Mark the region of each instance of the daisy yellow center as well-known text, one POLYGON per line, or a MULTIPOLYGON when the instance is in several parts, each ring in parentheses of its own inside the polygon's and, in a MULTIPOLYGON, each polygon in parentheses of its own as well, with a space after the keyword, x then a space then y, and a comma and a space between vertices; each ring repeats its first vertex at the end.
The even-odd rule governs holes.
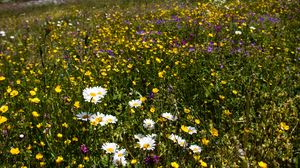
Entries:
POLYGON ((115 152, 114 151, 114 149, 112 148, 108 148, 107 151, 111 153, 115 152))
POLYGON ((89 117, 89 115, 83 115, 82 118, 84 119, 88 119, 89 117))
POLYGON ((119 152, 118 157, 122 157, 123 155, 124 154, 120 153, 119 152))
POLYGON ((97 122, 101 122, 102 121, 102 117, 99 117, 94 120, 97 122))
POLYGON ((110 123, 113 122, 113 121, 110 117, 107 121, 110 123))
POLYGON ((139 106, 139 104, 137 103, 133 103, 133 106, 139 106))
POLYGON ((89 94, 91 95, 89 96, 95 97, 97 94, 93 92, 89 94))
POLYGON ((151 146, 149 144, 145 144, 144 143, 143 148, 147 149, 151 146))

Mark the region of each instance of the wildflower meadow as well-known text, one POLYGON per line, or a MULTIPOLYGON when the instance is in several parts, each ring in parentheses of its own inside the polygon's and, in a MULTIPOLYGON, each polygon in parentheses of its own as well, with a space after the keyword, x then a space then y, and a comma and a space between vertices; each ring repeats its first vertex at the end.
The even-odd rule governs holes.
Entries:
POLYGON ((79 1, 61 4, 25 7, 18 9, 0 9, 0 167, 28 168, 33 167, 87 167, 156 167, 160 168, 229 167, 258 167, 262 168, 289 167, 299 168, 300 150, 300 138, 299 121, 300 99, 300 5, 298 0, 205 0, 201 1, 187 0, 117 0, 113 1, 93 0, 79 1))

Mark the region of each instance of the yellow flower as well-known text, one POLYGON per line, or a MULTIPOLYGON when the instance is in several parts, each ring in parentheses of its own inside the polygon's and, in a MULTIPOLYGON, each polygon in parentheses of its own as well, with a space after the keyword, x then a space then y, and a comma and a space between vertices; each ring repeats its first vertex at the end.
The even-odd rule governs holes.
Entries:
POLYGON ((47 164, 44 162, 40 162, 40 166, 45 166, 47 164))
POLYGON ((73 141, 77 142, 78 140, 78 138, 77 137, 73 137, 72 140, 73 141))
POLYGON ((227 82, 223 80, 221 82, 222 86, 223 85, 227 84, 227 82))
POLYGON ((57 135, 58 138, 62 138, 63 136, 63 134, 59 133, 57 135))
POLYGON ((38 112, 34 111, 32 113, 33 117, 37 117, 36 118, 40 116, 40 114, 38 112))
POLYGON ((201 141, 203 145, 207 146, 209 142, 209 140, 205 138, 201 138, 203 139, 201 141))
POLYGON ((136 159, 132 159, 131 162, 131 164, 136 164, 137 162, 137 160, 136 159))
POLYGON ((14 90, 10 92, 10 96, 13 97, 17 96, 19 92, 16 90, 14 90))
POLYGON ((84 168, 84 165, 80 164, 79 163, 78 168, 84 168))
POLYGON ((202 167, 207 167, 207 163, 202 160, 200 160, 200 163, 202 167))
POLYGON ((55 92, 60 93, 62 90, 60 85, 57 85, 55 88, 55 92))
POLYGON ((150 110, 151 113, 154 113, 155 111, 155 107, 151 107, 150 110))
POLYGON ((237 95, 238 91, 237 90, 233 90, 232 93, 236 95, 237 95))
POLYGON ((90 71, 86 71, 85 74, 86 76, 90 76, 92 73, 90 71))
POLYGON ((31 96, 35 96, 36 95, 36 91, 32 90, 31 89, 30 94, 31 96))
POLYGON ((4 105, 0 107, 0 111, 3 113, 6 113, 4 112, 8 111, 8 106, 6 105, 4 105))
POLYGON ((179 168, 179 164, 176 162, 171 162, 171 167, 175 168, 179 168))
POLYGON ((44 157, 43 156, 41 153, 37 153, 39 154, 36 154, 35 158, 38 160, 40 160, 44 157))
POLYGON ((7 121, 7 118, 3 116, 0 116, 0 124, 1 124, 7 121))
POLYGON ((267 164, 265 162, 261 161, 259 162, 258 163, 259 167, 262 168, 267 168, 267 164))
POLYGON ((219 95, 219 98, 222 100, 226 99, 225 98, 225 96, 221 95, 219 95))
POLYGON ((18 85, 21 84, 21 80, 17 80, 16 82, 18 85))
POLYGON ((58 156, 56 160, 56 163, 60 163, 64 160, 62 156, 58 156))
POLYGON ((287 130, 285 131, 289 130, 289 126, 284 122, 282 122, 281 121, 280 126, 282 130, 287 130))
POLYGON ((80 106, 80 102, 79 101, 75 101, 74 106, 74 107, 79 108, 80 106))
POLYGON ((212 135, 217 137, 218 135, 218 130, 214 128, 212 128, 211 127, 210 132, 212 135))
POLYGON ((227 116, 231 115, 232 113, 228 110, 224 110, 223 113, 227 116))
POLYGON ((140 101, 144 102, 148 99, 146 97, 140 97, 140 101))
POLYGON ((191 110, 187 108, 184 108, 184 112, 186 113, 190 113, 191 110))
POLYGON ((0 81, 2 81, 6 79, 4 76, 0 76, 0 81))
POLYGON ((27 168, 27 166, 21 166, 21 168, 27 168))
POLYGON ((11 148, 10 153, 13 155, 18 155, 20 152, 19 148, 11 148))
POLYGON ((40 99, 36 97, 37 98, 29 98, 29 101, 37 104, 38 103, 40 102, 40 99))
POLYGON ((185 132, 189 132, 188 127, 184 125, 181 125, 181 130, 183 130, 185 132))
POLYGON ((158 76, 161 78, 163 78, 166 72, 164 71, 160 71, 162 72, 158 72, 158 76))
POLYGON ((154 93, 158 93, 159 91, 159 89, 157 88, 153 88, 152 91, 154 93))
POLYGON ((198 124, 200 124, 201 123, 199 119, 195 119, 195 123, 198 124))
POLYGON ((86 155, 83 159, 83 160, 88 161, 89 159, 88 155, 87 157, 86 155))

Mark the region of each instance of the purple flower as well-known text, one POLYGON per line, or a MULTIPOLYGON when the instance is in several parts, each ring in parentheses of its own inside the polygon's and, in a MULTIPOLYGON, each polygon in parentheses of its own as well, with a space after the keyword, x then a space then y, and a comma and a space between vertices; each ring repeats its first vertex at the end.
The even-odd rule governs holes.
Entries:
POLYGON ((156 155, 152 155, 154 156, 147 156, 144 160, 147 165, 154 164, 158 164, 159 162, 160 157, 156 155))
POLYGON ((84 154, 88 153, 89 151, 88 147, 84 144, 80 145, 80 151, 84 154))

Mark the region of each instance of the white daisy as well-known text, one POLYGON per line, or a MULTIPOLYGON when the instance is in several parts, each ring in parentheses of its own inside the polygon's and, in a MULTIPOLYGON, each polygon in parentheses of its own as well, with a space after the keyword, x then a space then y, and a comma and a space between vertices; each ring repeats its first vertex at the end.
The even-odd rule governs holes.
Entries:
POLYGON ((95 125, 101 124, 99 125, 104 126, 106 123, 104 119, 105 115, 105 114, 97 112, 97 113, 92 115, 90 121, 91 124, 97 126, 95 125))
POLYGON ((242 33, 242 32, 238 30, 239 31, 235 31, 236 36, 237 35, 241 35, 242 33))
POLYGON ((202 149, 201 148, 200 146, 196 145, 190 145, 189 150, 190 148, 193 152, 194 153, 200 153, 202 149))
POLYGON ((83 96, 85 100, 85 101, 90 102, 92 102, 96 104, 100 102, 101 99, 105 96, 107 92, 106 89, 103 88, 99 86, 100 87, 90 87, 83 90, 83 96))
POLYGON ((0 36, 4 36, 2 37, 6 36, 6 35, 5 31, 0 31, 0 36))
POLYGON ((88 112, 82 112, 76 115, 77 119, 84 121, 87 121, 91 119, 92 115, 93 114, 89 114, 88 112))
POLYGON ((185 139, 184 139, 181 137, 177 135, 171 134, 168 138, 173 141, 173 142, 178 144, 183 147, 186 147, 188 144, 185 139))
POLYGON ((155 142, 155 140, 151 137, 145 136, 147 137, 140 138, 138 143, 141 149, 146 150, 154 150, 156 145, 155 142))
POLYGON ((143 122, 144 129, 145 128, 149 130, 153 130, 154 128, 155 122, 153 120, 149 119, 145 119, 143 122))
POLYGON ((105 143, 102 145, 102 149, 106 151, 107 154, 110 154, 115 153, 115 152, 119 146, 115 143, 105 143))
POLYGON ((120 149, 122 150, 117 150, 114 154, 113 159, 113 163, 117 166, 119 165, 126 166, 127 162, 125 158, 126 153, 126 149, 120 149))
POLYGON ((141 100, 137 99, 135 100, 133 100, 129 101, 129 106, 132 107, 136 108, 141 106, 142 102, 141 100))
POLYGON ((192 135, 193 134, 197 133, 197 131, 195 127, 190 126, 186 127, 188 128, 188 133, 192 135))
POLYGON ((162 115, 162 117, 167 119, 173 121, 177 120, 177 117, 172 115, 173 114, 169 113, 165 112, 167 113, 162 113, 161 117, 162 115))
POLYGON ((177 138, 178 144, 182 147, 186 147, 188 144, 185 139, 184 139, 180 137, 177 138))
POLYGON ((118 121, 116 117, 112 115, 105 115, 103 119, 103 121, 107 124, 116 123, 118 121))

